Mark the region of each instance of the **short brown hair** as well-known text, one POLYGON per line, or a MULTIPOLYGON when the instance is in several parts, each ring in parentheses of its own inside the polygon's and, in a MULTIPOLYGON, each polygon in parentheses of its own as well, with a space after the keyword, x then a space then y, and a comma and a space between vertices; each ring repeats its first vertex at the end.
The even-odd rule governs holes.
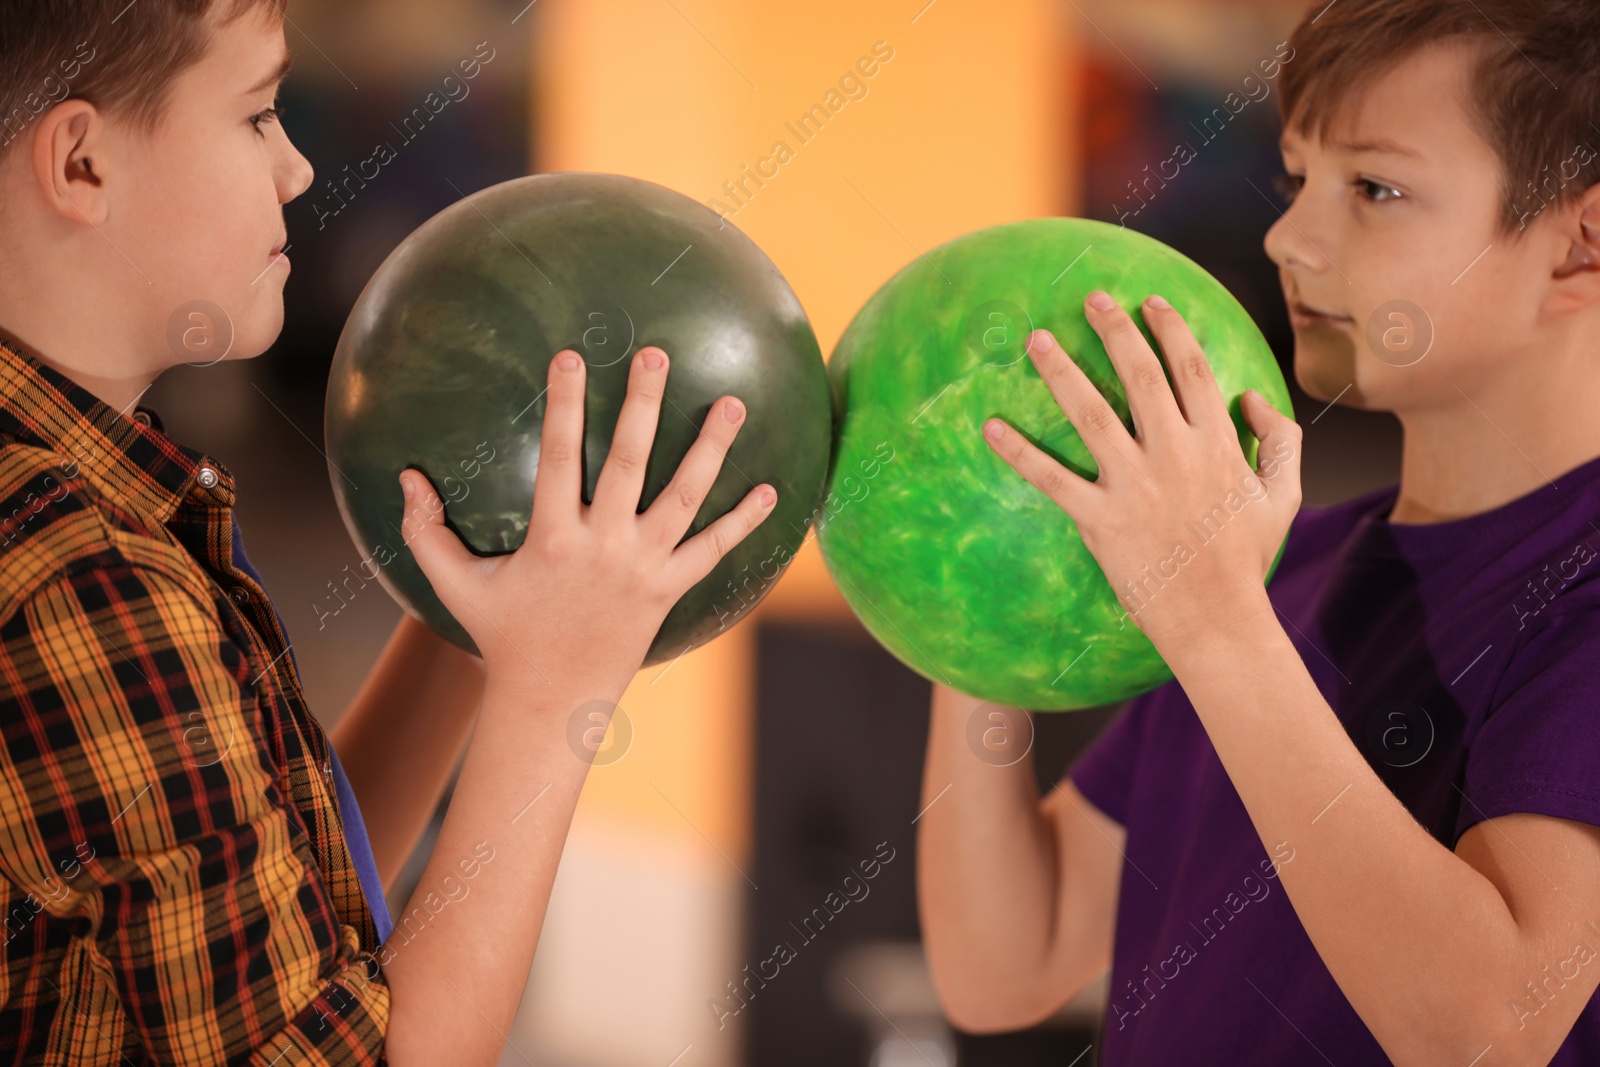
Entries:
MULTIPOLYGON (((153 133, 163 116, 172 79, 204 56, 210 37, 206 21, 215 0, 6 0, 0 24, 0 155, 10 150, 37 117, 63 99, 81 98, 132 123, 138 129, 153 133)), ((281 21, 286 0, 216 0, 222 26, 257 8, 265 8, 272 19, 281 21)))
POLYGON ((1600 4, 1593 0, 1333 0, 1316 0, 1291 35, 1292 59, 1285 63, 1278 104, 1286 127, 1307 136, 1320 137, 1344 119, 1360 88, 1427 45, 1456 41, 1475 47, 1469 79, 1470 118, 1502 161, 1502 231, 1514 235, 1546 207, 1570 204, 1600 178, 1600 131, 1593 123, 1600 118, 1600 4))

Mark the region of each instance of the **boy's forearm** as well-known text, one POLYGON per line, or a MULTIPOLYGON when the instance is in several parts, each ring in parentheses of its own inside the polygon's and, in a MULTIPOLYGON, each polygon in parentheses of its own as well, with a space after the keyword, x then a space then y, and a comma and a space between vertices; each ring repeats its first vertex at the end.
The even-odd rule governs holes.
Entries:
POLYGON ((1516 923, 1499 891, 1485 876, 1430 835, 1372 770, 1319 690, 1264 595, 1240 623, 1189 636, 1160 650, 1188 695, 1264 843, 1288 842, 1293 858, 1278 875, 1306 932, 1348 999, 1383 1047, 1398 1062, 1436 1062, 1426 1057, 1461 1052, 1460 1063, 1469 1062, 1506 1029, 1496 1012, 1509 976, 1522 973, 1524 950, 1516 923))
POLYGON ((918 827, 918 899, 930 964, 955 1021, 971 1026, 993 1006, 1010 1014, 1040 991, 1037 979, 1045 967, 1056 889, 1053 842, 1041 811, 1031 752, 1010 766, 997 766, 979 759, 969 746, 969 721, 984 703, 941 686, 935 686, 918 827))
POLYGON ((330 736, 358 800, 381 880, 388 887, 403 867, 430 820, 470 730, 484 691, 485 675, 483 661, 445 641, 407 613, 403 615, 362 688, 330 736))
POLYGON ((557 691, 546 685, 498 688, 491 680, 438 841, 412 899, 396 917, 396 930, 377 955, 394 998, 385 1055, 394 1067, 444 1063, 490 1067, 498 1061, 525 987, 565 839, 589 765, 568 747, 566 730, 569 710, 591 699, 617 700, 622 692, 557 691))

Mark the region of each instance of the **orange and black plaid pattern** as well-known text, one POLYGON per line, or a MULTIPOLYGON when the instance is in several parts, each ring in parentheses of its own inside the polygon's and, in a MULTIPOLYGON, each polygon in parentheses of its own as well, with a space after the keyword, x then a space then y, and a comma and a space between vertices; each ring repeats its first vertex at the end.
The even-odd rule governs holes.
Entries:
POLYGON ((378 939, 339 821, 326 735, 307 708, 283 632, 264 589, 232 564, 234 481, 223 465, 168 438, 147 409, 125 416, 14 342, 0 344, 0 898, 6 937, 0 952, 0 1064, 54 1065, 380 1064, 391 999, 375 955, 378 939))

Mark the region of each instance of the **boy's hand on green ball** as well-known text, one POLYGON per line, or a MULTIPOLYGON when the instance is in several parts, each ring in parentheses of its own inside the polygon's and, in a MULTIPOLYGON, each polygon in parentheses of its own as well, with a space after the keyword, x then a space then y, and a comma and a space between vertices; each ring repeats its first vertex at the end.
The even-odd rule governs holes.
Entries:
POLYGON ((479 557, 445 526, 443 504, 423 473, 409 468, 400 475, 407 501, 402 533, 435 592, 480 648, 490 681, 541 687, 557 676, 570 686, 606 688, 636 671, 670 608, 771 512, 777 493, 769 483, 755 486, 734 509, 685 542, 683 538, 719 472, 746 412, 738 398, 722 396, 712 405, 699 434, 672 479, 643 514, 638 511, 647 463, 655 436, 668 370, 665 352, 646 346, 633 356, 628 390, 591 505, 581 500, 586 365, 575 351, 562 351, 551 361, 530 525, 523 544, 513 553, 479 557))
POLYGON ((1126 391, 1137 436, 1129 434, 1113 408, 1049 332, 1037 329, 1028 340, 1028 355, 1099 466, 1099 476, 1092 482, 1069 470, 1000 419, 988 419, 983 430, 992 449, 1067 512, 1133 620, 1156 645, 1219 625, 1252 610, 1267 610, 1264 580, 1300 505, 1300 426, 1251 389, 1240 399, 1243 416, 1260 441, 1258 470, 1251 469, 1206 357, 1181 315, 1157 295, 1147 299, 1143 317, 1160 345, 1173 384, 1134 321, 1105 293, 1095 292, 1086 301, 1086 317, 1101 338, 1126 391))

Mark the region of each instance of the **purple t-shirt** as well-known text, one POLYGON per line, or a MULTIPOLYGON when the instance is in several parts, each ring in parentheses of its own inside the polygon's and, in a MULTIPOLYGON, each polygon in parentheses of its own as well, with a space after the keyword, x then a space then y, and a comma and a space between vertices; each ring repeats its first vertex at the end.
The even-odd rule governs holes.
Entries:
MULTIPOLYGON (((1268 591, 1307 669, 1369 764, 1423 827, 1450 849, 1475 822, 1519 811, 1600 824, 1600 586, 1600 458, 1504 506, 1464 519, 1426 525, 1388 524, 1395 486, 1298 516, 1268 591)), ((1131 701, 1067 772, 1082 794, 1127 829, 1102 1061, 1103 1065, 1335 1063, 1343 1067, 1390 1062, 1321 961, 1276 876, 1272 860, 1291 862, 1295 841, 1263 843, 1183 689, 1174 681, 1131 701)), ((1586 1006, 1552 1065, 1600 1064, 1600 997, 1586 1006)), ((1563 992, 1559 963, 1502 1011, 1525 1022, 1563 992)), ((1564 969, 1600 965, 1600 924, 1564 969)))

